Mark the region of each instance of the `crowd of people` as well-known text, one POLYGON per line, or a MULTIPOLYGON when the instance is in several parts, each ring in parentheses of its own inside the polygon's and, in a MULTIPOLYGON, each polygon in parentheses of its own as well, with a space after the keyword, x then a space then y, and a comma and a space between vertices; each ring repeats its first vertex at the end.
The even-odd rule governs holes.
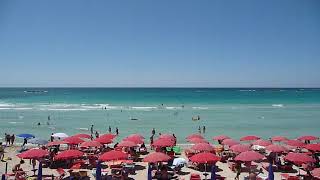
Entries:
POLYGON ((6 146, 9 146, 14 144, 15 138, 15 134, 10 135, 10 134, 5 133, 5 138, 6 146))

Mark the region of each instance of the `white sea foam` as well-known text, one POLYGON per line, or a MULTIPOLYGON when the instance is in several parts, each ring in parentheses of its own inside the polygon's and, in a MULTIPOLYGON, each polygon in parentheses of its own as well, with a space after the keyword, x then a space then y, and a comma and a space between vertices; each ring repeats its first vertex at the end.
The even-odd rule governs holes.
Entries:
POLYGON ((12 104, 4 103, 0 103, 0 107, 14 107, 16 105, 12 104))
POLYGON ((192 109, 206 110, 210 108, 207 107, 192 107, 192 109))
POLYGON ((149 106, 144 106, 146 107, 140 106, 136 107, 138 106, 134 106, 130 108, 132 109, 143 110, 147 109, 148 110, 153 109, 157 109, 157 107, 149 106))
POLYGON ((171 110, 182 109, 182 107, 165 107, 166 109, 171 110))
POLYGON ((238 91, 245 92, 255 92, 257 90, 253 89, 242 89, 238 91))
POLYGON ((272 104, 272 107, 284 107, 284 105, 282 104, 272 104))
POLYGON ((19 122, 11 121, 13 122, 9 122, 7 123, 14 124, 23 124, 25 122, 19 122))

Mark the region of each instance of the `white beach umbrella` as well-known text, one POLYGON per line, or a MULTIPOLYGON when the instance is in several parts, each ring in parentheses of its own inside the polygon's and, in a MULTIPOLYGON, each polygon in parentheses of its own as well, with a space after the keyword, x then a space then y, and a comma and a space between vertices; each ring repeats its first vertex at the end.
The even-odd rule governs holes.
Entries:
POLYGON ((69 137, 67 134, 63 133, 56 133, 52 135, 54 138, 63 139, 67 138, 68 137, 69 137))

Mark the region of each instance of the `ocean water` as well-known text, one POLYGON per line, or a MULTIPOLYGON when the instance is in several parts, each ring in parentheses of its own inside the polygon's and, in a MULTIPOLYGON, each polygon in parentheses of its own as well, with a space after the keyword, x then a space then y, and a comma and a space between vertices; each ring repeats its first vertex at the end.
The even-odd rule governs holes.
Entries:
POLYGON ((305 89, 292 89, 228 88, 107 88, 0 88, 0 128, 1 138, 6 133, 30 133, 43 138, 48 138, 52 132, 64 132, 68 134, 83 133, 89 133, 86 129, 93 125, 100 134, 107 132, 108 126, 119 128, 120 134, 119 139, 133 133, 140 133, 149 139, 152 128, 156 128, 156 133, 174 133, 178 138, 178 143, 186 143, 184 138, 189 134, 198 132, 198 127, 206 126, 206 132, 204 136, 208 139, 216 135, 225 134, 237 139, 245 135, 256 135, 266 138, 275 135, 282 135, 292 138, 302 135, 313 135, 320 136, 320 89, 313 88, 305 89), (200 121, 192 121, 193 116, 200 116, 200 121), (47 120, 50 115, 50 121, 47 120), (130 120, 134 118, 139 120, 130 120), (37 125, 40 121, 41 125, 37 125))

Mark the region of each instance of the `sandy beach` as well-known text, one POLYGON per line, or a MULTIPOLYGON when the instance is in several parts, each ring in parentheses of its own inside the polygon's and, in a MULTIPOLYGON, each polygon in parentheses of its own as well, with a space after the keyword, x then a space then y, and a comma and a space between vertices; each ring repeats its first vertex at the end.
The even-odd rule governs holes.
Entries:
MULTIPOLYGON (((7 162, 7 166, 8 174, 12 173, 12 169, 15 164, 19 163, 20 159, 17 157, 18 151, 22 147, 18 146, 11 146, 6 148, 5 149, 5 155, 4 160, 6 161, 1 162, 0 171, 1 175, 5 173, 6 164, 7 162)), ((218 170, 217 174, 226 179, 235 179, 236 173, 230 170, 227 163, 217 162, 216 165, 219 170, 218 170)), ((147 170, 148 164, 145 162, 134 162, 134 164, 144 168, 139 168, 139 170, 136 170, 134 175, 130 174, 129 177, 133 179, 141 180, 143 179, 147 179, 147 175, 148 171, 147 170)), ((182 179, 189 180, 191 173, 195 173, 200 175, 201 179, 205 179, 204 173, 185 166, 181 170, 181 174, 175 174, 175 179, 182 179)), ((24 163, 21 167, 29 176, 33 175, 32 166, 29 162, 29 160, 25 160, 25 165, 24 163)), ((43 175, 53 175, 56 177, 60 176, 55 169, 43 168, 43 175)), ((263 169, 263 173, 259 176, 267 178, 269 173, 264 169, 262 167, 262 163, 253 163, 257 165, 256 169, 263 169)), ((87 171, 88 177, 91 179, 95 179, 93 175, 91 170, 85 169, 79 169, 73 171, 87 171)), ((244 179, 250 173, 246 172, 242 172, 239 179, 244 179)), ((274 175, 275 179, 281 179, 281 172, 275 172, 274 175)), ((187 159, 185 152, 184 150, 181 155, 177 155, 174 157, 181 157, 187 159)), ((34 148, 36 146, 28 144, 27 146, 30 150, 30 148, 34 148)), ((190 146, 185 145, 181 147, 184 149, 189 149, 190 146)), ((298 171, 295 173, 285 173, 291 175, 297 175, 298 171)), ((301 169, 300 174, 305 174, 307 173, 301 169)), ((209 171, 207 178, 210 179, 210 173, 209 171)), ((149 146, 147 146, 149 152, 151 152, 149 146)), ((65 177, 70 176, 68 172, 65 177)), ((294 169, 298 170, 298 168, 294 166, 294 169)), ((11 176, 7 179, 13 179, 11 176)), ((141 158, 145 158, 144 154, 141 158)), ((38 167, 38 161, 36 167, 38 167)), ((66 168, 65 171, 69 171, 66 168)), ((111 169, 106 169, 109 170, 111 169)))

